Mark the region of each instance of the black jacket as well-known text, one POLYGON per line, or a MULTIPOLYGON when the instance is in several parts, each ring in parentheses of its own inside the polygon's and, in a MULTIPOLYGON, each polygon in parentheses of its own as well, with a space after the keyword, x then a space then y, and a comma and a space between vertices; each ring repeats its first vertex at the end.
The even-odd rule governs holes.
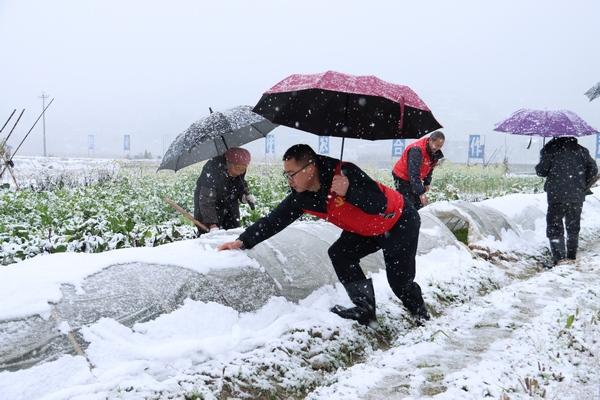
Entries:
POLYGON ((226 161, 224 156, 218 156, 207 161, 203 168, 200 176, 197 181, 194 196, 194 218, 207 225, 214 224, 221 226, 224 214, 233 209, 234 214, 239 214, 239 204, 244 194, 247 193, 247 185, 245 179, 245 174, 237 177, 232 177, 228 175, 226 161))
POLYGON ((548 203, 584 202, 585 196, 585 189, 598 172, 598 167, 586 148, 578 144, 576 138, 568 137, 561 137, 550 140, 540 151, 540 161, 535 167, 537 175, 546 178, 544 189, 547 193, 548 203))
MULTIPOLYGON (((325 212, 334 172, 339 160, 324 156, 317 156, 316 165, 318 169, 321 187, 318 192, 305 191, 300 193, 292 190, 282 202, 266 216, 258 220, 241 234, 238 239, 244 243, 244 247, 248 249, 276 234, 301 216, 304 210, 312 210, 320 212, 325 212)), ((345 163, 342 169, 343 173, 349 180, 349 186, 345 198, 347 202, 359 208, 369 214, 379 214, 385 212, 387 205, 387 199, 385 195, 379 188, 376 182, 358 167, 351 163, 345 163)))

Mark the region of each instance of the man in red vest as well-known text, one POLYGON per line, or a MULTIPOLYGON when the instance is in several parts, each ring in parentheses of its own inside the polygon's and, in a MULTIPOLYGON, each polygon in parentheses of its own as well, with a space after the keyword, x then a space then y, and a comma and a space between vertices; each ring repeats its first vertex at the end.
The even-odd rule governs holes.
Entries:
POLYGON ((397 190, 418 209, 428 204, 428 199, 426 194, 429 189, 431 183, 433 170, 440 159, 444 157, 441 149, 445 141, 445 136, 440 130, 432 133, 429 137, 422 138, 412 143, 406 147, 401 157, 394 166, 392 173, 397 190))
POLYGON ((325 156, 317 155, 311 147, 303 143, 290 147, 283 156, 285 174, 292 192, 269 214, 248 227, 235 241, 225 243, 219 246, 218 250, 249 249, 279 232, 305 213, 327 220, 344 230, 338 240, 329 248, 328 253, 339 280, 344 286, 355 307, 348 308, 337 305, 330 310, 343 318, 354 319, 365 326, 376 322, 374 290, 371 279, 367 279, 360 266, 360 259, 383 248, 388 281, 393 291, 412 315, 419 319, 430 319, 419 286, 415 281, 415 262, 420 224, 420 217, 415 208, 396 191, 372 179, 356 165, 325 156))

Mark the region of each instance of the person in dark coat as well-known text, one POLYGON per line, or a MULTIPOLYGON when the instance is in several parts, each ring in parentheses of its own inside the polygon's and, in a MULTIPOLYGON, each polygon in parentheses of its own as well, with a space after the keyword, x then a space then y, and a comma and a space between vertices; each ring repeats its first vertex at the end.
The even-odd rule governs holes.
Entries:
POLYGON ((396 189, 418 209, 428 204, 429 201, 426 194, 430 188, 433 170, 438 163, 444 156, 441 150, 445 141, 445 135, 440 131, 435 131, 428 137, 421 138, 407 146, 399 160, 395 163, 392 173, 396 189))
POLYGON ((540 151, 540 160, 535 169, 538 176, 546 178, 544 189, 547 193, 548 209, 546 219, 547 224, 546 233, 550 243, 550 248, 555 265, 565 259, 575 260, 578 246, 581 213, 586 190, 598 172, 598 167, 586 148, 578 144, 577 139, 573 137, 557 137, 549 141, 540 151), (565 252, 565 225, 567 236, 565 252))
MULTIPOLYGON (((245 180, 245 174, 251 159, 251 155, 246 149, 238 148, 230 148, 222 155, 210 159, 204 166, 196 184, 194 195, 194 217, 210 229, 218 228, 225 229, 236 228, 240 226, 240 213, 239 208, 240 202, 245 202, 254 208, 255 201, 253 196, 248 193, 247 184, 245 180)), ((204 233, 199 230, 199 234, 204 233)))
POLYGON ((364 325, 369 325, 376 321, 374 288, 371 279, 367 279, 360 266, 360 259, 383 248, 388 281, 393 291, 412 315, 419 319, 430 319, 424 303, 419 285, 415 282, 415 262, 420 224, 420 217, 415 208, 396 191, 372 179, 356 165, 325 156, 317 155, 311 147, 304 143, 290 147, 283 156, 284 173, 292 192, 269 214, 248 227, 235 241, 219 245, 218 250, 249 249, 279 232, 305 213, 327 220, 343 230, 338 240, 330 246, 328 253, 336 273, 355 307, 347 308, 337 305, 330 310, 344 318, 355 320, 364 325))

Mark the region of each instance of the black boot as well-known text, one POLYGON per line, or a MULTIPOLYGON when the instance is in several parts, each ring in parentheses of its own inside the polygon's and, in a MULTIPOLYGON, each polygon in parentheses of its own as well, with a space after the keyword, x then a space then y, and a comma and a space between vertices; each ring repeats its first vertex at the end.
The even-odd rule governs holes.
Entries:
POLYGON ((424 303, 420 286, 415 282, 410 282, 410 283, 402 287, 395 289, 394 292, 402 302, 412 316, 419 320, 429 320, 430 316, 424 303))
POLYGON ((578 237, 568 237, 566 246, 567 250, 567 258, 571 260, 575 260, 576 258, 577 251, 578 247, 578 237))
POLYGON ((555 265, 562 260, 565 259, 565 242, 563 237, 558 238, 550 238, 549 240, 550 244, 550 248, 553 259, 555 265))
POLYGON ((430 320, 430 316, 428 311, 423 302, 414 312, 411 312, 412 315, 419 320, 430 320))
POLYGON ((361 324, 367 326, 373 323, 376 323, 375 302, 375 298, 373 286, 371 279, 353 282, 344 285, 350 300, 357 306, 348 308, 338 305, 334 306, 329 310, 343 318, 355 320, 361 324))

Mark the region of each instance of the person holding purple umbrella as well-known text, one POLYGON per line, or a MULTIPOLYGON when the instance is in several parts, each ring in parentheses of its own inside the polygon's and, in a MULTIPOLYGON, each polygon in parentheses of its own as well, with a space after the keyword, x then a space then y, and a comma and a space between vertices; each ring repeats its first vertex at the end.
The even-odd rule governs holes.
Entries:
POLYGON ((544 187, 547 194, 548 207, 546 233, 549 240, 554 265, 570 260, 576 260, 581 213, 586 192, 593 182, 598 171, 597 165, 590 155, 588 150, 578 144, 576 137, 596 134, 596 130, 574 112, 567 110, 544 110, 523 108, 516 111, 507 119, 496 124, 495 131, 520 135, 553 137, 540 151, 540 161, 536 167, 536 175, 547 178, 544 187), (564 235, 565 227, 567 232, 566 249, 564 235))
POLYGON ((577 138, 566 136, 552 138, 540 151, 540 160, 535 169, 538 176, 546 178, 544 189, 547 193, 548 208, 546 218, 547 225, 546 234, 549 240, 552 257, 554 265, 565 263, 576 259, 579 235, 581 214, 586 191, 598 173, 598 167, 586 148, 578 144, 577 138), (565 227, 567 237, 565 246, 565 227))

